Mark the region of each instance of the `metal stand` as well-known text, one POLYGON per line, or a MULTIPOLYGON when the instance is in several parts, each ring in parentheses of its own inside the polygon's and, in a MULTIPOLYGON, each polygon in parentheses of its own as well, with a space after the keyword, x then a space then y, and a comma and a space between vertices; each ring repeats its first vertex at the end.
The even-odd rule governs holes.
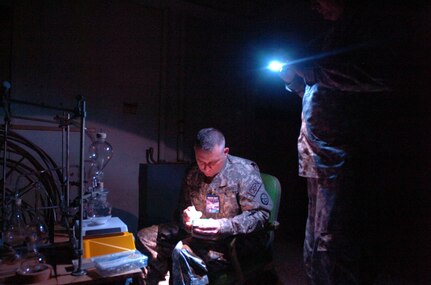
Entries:
MULTIPOLYGON (((10 98, 10 83, 6 81, 3 84, 4 91, 1 100, 4 110, 4 131, 3 154, 2 189, 2 212, 3 222, 1 228, 3 233, 5 233, 6 201, 6 188, 7 190, 6 180, 8 173, 7 169, 8 165, 8 151, 9 130, 11 127, 11 119, 14 118, 22 120, 37 121, 47 123, 55 123, 62 127, 62 150, 61 181, 61 193, 60 205, 55 205, 54 208, 61 208, 63 213, 69 213, 70 186, 69 175, 69 158, 70 154, 69 149, 69 145, 70 125, 77 124, 74 120, 79 119, 80 145, 79 174, 79 180, 78 184, 79 190, 79 229, 77 232, 78 237, 71 237, 79 240, 74 243, 75 253, 79 259, 78 266, 71 275, 78 276, 85 275, 86 271, 82 269, 83 241, 82 231, 83 217, 83 201, 85 180, 84 169, 84 162, 85 152, 84 148, 86 127, 85 125, 86 115, 86 104, 85 99, 81 96, 77 98, 77 105, 74 110, 19 100, 14 100, 10 98), (13 116, 11 112, 11 104, 19 104, 53 110, 62 111, 65 116, 64 118, 58 117, 51 121, 33 117, 13 116), (69 114, 73 114, 72 118, 69 114)), ((53 130, 48 128, 31 126, 33 130, 53 130)))
POLYGON ((85 123, 86 115, 86 104, 85 99, 81 97, 79 101, 79 107, 78 111, 81 121, 81 129, 80 152, 80 202, 79 225, 79 239, 77 252, 79 256, 78 265, 76 269, 72 273, 72 275, 77 276, 81 276, 86 274, 86 271, 82 269, 83 242, 83 230, 82 232, 83 224, 83 211, 84 213, 83 204, 83 198, 85 190, 84 189, 84 155, 85 157, 84 144, 85 123))

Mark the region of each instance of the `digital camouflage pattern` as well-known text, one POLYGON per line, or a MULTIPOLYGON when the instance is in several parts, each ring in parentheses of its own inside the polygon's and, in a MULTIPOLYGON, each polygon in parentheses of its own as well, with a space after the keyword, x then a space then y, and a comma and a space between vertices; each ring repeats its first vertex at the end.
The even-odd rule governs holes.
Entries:
POLYGON ((257 164, 249 160, 230 155, 228 155, 226 161, 226 165, 214 178, 209 184, 205 183, 205 177, 196 165, 189 171, 184 184, 179 207, 180 212, 190 206, 194 205, 197 211, 201 211, 203 214, 202 218, 208 218, 219 219, 221 227, 220 234, 221 237, 226 236, 251 233, 257 230, 263 229, 269 219, 272 206, 272 202, 262 182, 257 164), (207 195, 215 195, 219 198, 220 204, 220 208, 219 213, 210 213, 206 211, 206 203, 207 195))
POLYGON ((196 165, 191 168, 184 179, 178 210, 181 216, 182 211, 188 207, 194 205, 197 211, 203 212, 202 218, 208 218, 219 219, 221 226, 221 230, 219 234, 206 240, 191 238, 190 233, 185 233, 186 228, 184 224, 181 230, 175 223, 158 225, 141 229, 138 233, 138 237, 150 257, 149 268, 149 273, 146 280, 147 284, 158 284, 158 280, 162 280, 169 269, 172 257, 171 283, 176 284, 208 284, 209 280, 208 274, 224 269, 230 265, 226 255, 231 236, 242 234, 249 234, 238 239, 237 243, 240 256, 258 252, 266 246, 269 237, 266 231, 261 231, 269 220, 272 202, 263 184, 257 164, 249 160, 230 155, 228 155, 225 166, 213 179, 210 183, 205 183, 205 177, 196 165), (207 194, 216 195, 219 199, 220 208, 218 213, 206 213, 206 204, 207 194))
POLYGON ((307 178, 309 204, 304 246, 305 269, 312 285, 330 284, 370 284, 361 282, 359 271, 360 238, 366 233, 358 226, 363 222, 365 215, 364 207, 359 203, 358 194, 367 190, 361 189, 357 181, 368 178, 360 175, 361 168, 367 163, 363 157, 373 145, 369 143, 378 134, 375 128, 377 120, 373 121, 373 113, 375 98, 386 94, 390 89, 385 79, 388 70, 387 65, 390 52, 383 45, 379 33, 371 32, 380 27, 374 20, 378 20, 381 16, 365 21, 359 10, 343 7, 345 15, 331 25, 331 29, 317 40, 313 41, 314 45, 307 52, 311 55, 331 54, 331 56, 316 57, 312 60, 300 63, 295 67, 301 76, 285 86, 287 90, 296 92, 302 99, 302 120, 298 144, 299 175, 307 178))
POLYGON ((190 206, 194 205, 197 211, 203 212, 202 218, 209 218, 218 219, 220 223, 220 232, 214 237, 208 237, 208 241, 197 238, 184 239, 177 244, 172 253, 172 280, 174 285, 197 284, 209 284, 211 274, 226 269, 229 263, 227 251, 231 236, 241 234, 252 234, 243 237, 238 243, 240 251, 239 256, 259 252, 265 245, 268 237, 265 231, 258 231, 263 229, 269 219, 272 206, 272 202, 263 184, 257 164, 249 160, 229 155, 228 154, 224 168, 214 177, 210 183, 205 183, 205 177, 196 165, 187 174, 183 187, 179 210, 183 210, 190 206), (207 195, 218 198, 220 206, 218 212, 207 211, 207 195))

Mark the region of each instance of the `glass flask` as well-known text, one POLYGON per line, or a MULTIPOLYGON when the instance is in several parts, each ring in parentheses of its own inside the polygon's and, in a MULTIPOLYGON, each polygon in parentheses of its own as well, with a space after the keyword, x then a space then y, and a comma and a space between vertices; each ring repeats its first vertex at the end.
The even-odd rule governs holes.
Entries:
POLYGON ((87 219, 89 219, 91 224, 95 225, 99 225, 103 224, 107 222, 111 216, 112 207, 107 198, 109 192, 103 188, 103 182, 101 182, 99 190, 93 192, 92 197, 88 200, 86 208, 87 219))
POLYGON ((24 220, 22 209, 22 198, 16 198, 15 202, 12 208, 12 213, 10 217, 9 223, 5 232, 5 243, 12 247, 23 245, 25 241, 27 234, 27 227, 24 220))
POLYGON ((37 230, 33 227, 29 227, 28 235, 25 240, 27 247, 27 252, 22 258, 21 264, 19 269, 22 274, 36 273, 46 269, 47 268, 46 261, 45 257, 39 252, 37 248, 39 241, 37 230))
POLYGON ((34 233, 36 238, 35 243, 36 241, 36 245, 40 245, 47 244, 49 241, 49 231, 44 219, 42 215, 36 210, 35 214, 33 218, 33 219, 28 227, 28 232, 30 233, 34 233))
POLYGON ((112 146, 106 140, 107 134, 102 132, 96 133, 96 140, 89 146, 88 156, 91 162, 91 168, 90 172, 93 174, 91 178, 93 183, 93 187, 97 186, 99 182, 103 181, 103 170, 112 158, 113 152, 112 146))

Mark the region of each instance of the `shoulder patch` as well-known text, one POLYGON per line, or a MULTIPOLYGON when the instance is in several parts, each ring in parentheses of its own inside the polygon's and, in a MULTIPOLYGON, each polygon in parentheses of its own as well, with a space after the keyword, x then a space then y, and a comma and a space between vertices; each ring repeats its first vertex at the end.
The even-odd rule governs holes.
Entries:
POLYGON ((260 196, 260 201, 261 199, 262 204, 267 205, 268 205, 269 201, 269 198, 267 194, 266 193, 262 193, 260 196))
POLYGON ((253 197, 255 197, 261 187, 262 184, 258 182, 253 182, 248 190, 248 193, 253 197))

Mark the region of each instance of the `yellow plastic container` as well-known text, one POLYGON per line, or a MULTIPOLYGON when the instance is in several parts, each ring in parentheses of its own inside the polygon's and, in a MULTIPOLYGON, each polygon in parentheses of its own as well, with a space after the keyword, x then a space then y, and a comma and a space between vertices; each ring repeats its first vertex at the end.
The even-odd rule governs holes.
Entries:
POLYGON ((84 237, 83 242, 83 257, 86 258, 103 255, 115 253, 125 251, 136 250, 133 234, 128 232, 117 233, 119 234, 88 237, 84 237))

